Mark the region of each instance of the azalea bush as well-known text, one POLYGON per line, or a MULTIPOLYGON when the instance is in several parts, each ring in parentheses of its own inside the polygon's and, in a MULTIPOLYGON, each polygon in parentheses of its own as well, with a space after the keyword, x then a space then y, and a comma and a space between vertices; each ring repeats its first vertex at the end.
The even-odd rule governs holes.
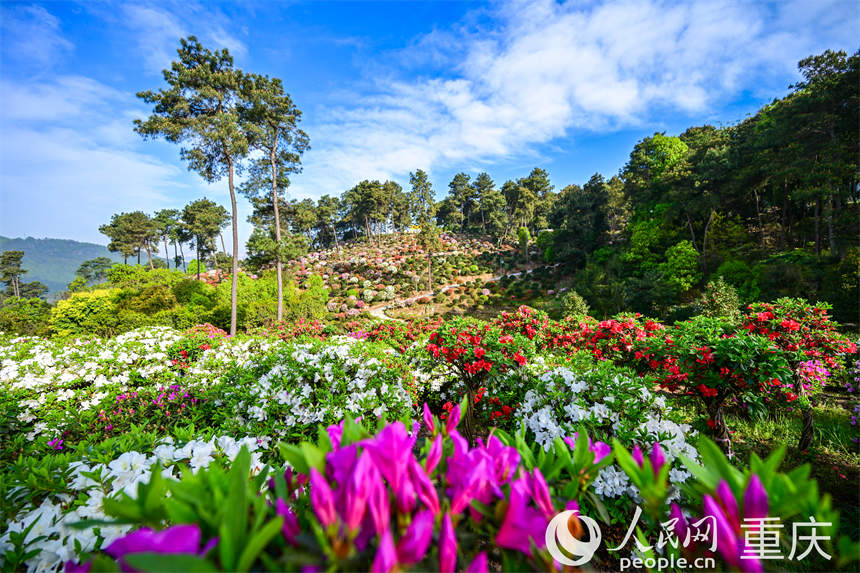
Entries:
MULTIPOLYGON (((686 424, 677 422, 678 417, 664 397, 656 395, 652 390, 652 382, 609 362, 591 363, 586 353, 575 356, 576 363, 554 368, 542 374, 526 393, 520 408, 516 410, 510 425, 514 428, 522 426, 527 432, 528 439, 546 450, 551 449, 556 438, 563 438, 583 429, 594 439, 610 442, 614 439, 630 447, 635 445, 649 451, 657 443, 662 445, 672 470, 673 497, 679 496, 679 487, 689 476, 680 463, 681 454, 696 460, 696 453, 692 440, 697 433, 686 424)), ((629 497, 639 494, 618 466, 610 465, 601 471, 594 485, 595 492, 604 500, 618 499, 620 503, 612 502, 613 515, 620 519, 619 512, 627 509, 629 497)))
POLYGON ((226 332, 210 324, 200 324, 186 330, 183 337, 172 344, 168 350, 168 356, 175 367, 179 370, 187 368, 189 364, 195 361, 207 350, 220 345, 223 339, 228 336, 226 332))
POLYGON ((794 373, 794 394, 798 397, 804 416, 803 429, 798 446, 800 450, 812 445, 814 424, 810 400, 823 389, 825 379, 833 372, 844 369, 844 357, 857 352, 857 345, 837 331, 838 324, 828 316, 829 305, 822 303, 813 305, 802 299, 781 298, 772 303, 756 303, 748 306, 748 311, 744 318, 743 328, 751 335, 765 336, 785 353, 794 373))
POLYGON ((768 338, 760 336, 736 336, 733 324, 725 319, 700 316, 678 324, 663 337, 654 337, 641 343, 637 352, 658 372, 660 385, 673 392, 680 391, 706 412, 715 437, 727 450, 730 446, 729 431, 725 421, 725 408, 733 401, 753 411, 763 409, 766 400, 778 395, 788 400, 795 399, 790 391, 791 372, 786 358, 768 338))
POLYGON ((531 338, 520 333, 510 333, 496 325, 465 318, 456 318, 446 322, 430 335, 425 349, 435 362, 454 375, 452 380, 455 385, 461 385, 468 401, 464 421, 464 432, 471 441, 475 436, 475 420, 474 407, 478 399, 478 393, 489 379, 526 365, 535 354, 535 345, 531 338))
POLYGON ((217 426, 228 432, 252 431, 258 434, 289 438, 305 437, 321 423, 334 423, 348 416, 372 419, 384 414, 397 418, 409 414, 416 399, 412 375, 407 364, 397 355, 387 352, 384 346, 371 343, 363 343, 344 337, 335 342, 316 342, 287 345, 267 354, 264 358, 235 368, 226 373, 214 391, 218 394, 211 398, 220 402, 217 426))

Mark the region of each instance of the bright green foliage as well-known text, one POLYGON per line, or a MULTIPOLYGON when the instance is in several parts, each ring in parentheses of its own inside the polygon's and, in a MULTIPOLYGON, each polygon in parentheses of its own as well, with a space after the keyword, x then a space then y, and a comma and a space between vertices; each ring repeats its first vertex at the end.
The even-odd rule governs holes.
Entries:
POLYGON ((46 302, 38 298, 27 299, 18 297, 10 297, 3 300, 0 304, 0 332, 13 333, 21 335, 44 335, 48 333, 48 323, 51 312, 51 306, 46 302))
POLYGON ((566 317, 583 318, 589 315, 590 310, 586 300, 574 290, 570 290, 563 295, 561 299, 563 314, 566 317))
POLYGON ((198 275, 207 271, 206 265, 202 262, 196 259, 192 259, 187 266, 187 270, 189 274, 194 274, 198 275))
POLYGON ((118 333, 119 321, 117 314, 117 307, 114 301, 117 291, 100 289, 89 292, 74 293, 68 299, 59 301, 51 311, 50 325, 53 332, 59 337, 88 335, 95 336, 110 336, 118 333))
POLYGON ((118 303, 118 308, 130 310, 148 315, 154 314, 161 311, 170 310, 177 306, 177 299, 167 285, 154 285, 145 288, 132 296, 125 299, 118 303))
POLYGON ((698 253, 689 241, 682 241, 666 250, 666 256, 665 272, 668 282, 675 285, 683 291, 689 290, 695 284, 701 280, 701 275, 698 271, 698 253))

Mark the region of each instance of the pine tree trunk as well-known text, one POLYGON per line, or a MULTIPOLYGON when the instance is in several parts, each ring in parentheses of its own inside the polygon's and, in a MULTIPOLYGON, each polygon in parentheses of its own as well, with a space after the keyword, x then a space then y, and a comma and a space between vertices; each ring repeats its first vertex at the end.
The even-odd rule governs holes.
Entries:
POLYGON ((148 262, 150 270, 153 270, 154 268, 152 257, 151 248, 147 242, 146 247, 147 256, 148 258, 148 262))
POLYGON ((332 223, 331 227, 336 247, 336 250, 339 255, 340 252, 340 248, 336 229, 334 225, 332 223))
POLYGON ((228 183, 231 202, 232 221, 233 256, 232 265, 231 288, 231 312, 230 335, 235 336, 237 328, 237 309, 238 301, 237 297, 238 279, 239 240, 238 233, 238 214, 237 203, 234 185, 234 167, 231 159, 228 162, 228 183))
POLYGON ((169 261, 170 259, 169 255, 169 251, 166 234, 163 238, 165 249, 165 260, 167 265, 167 269, 170 269, 170 265, 169 261))
POLYGON ((197 265, 197 279, 199 282, 200 278, 200 272, 201 254, 199 246, 199 236, 196 242, 196 251, 197 259, 196 257, 197 265))
POLYGON ((276 317, 279 324, 283 319, 283 275, 282 263, 280 255, 281 235, 279 212, 279 204, 277 178, 276 148, 274 146, 270 152, 270 161, 272 173, 272 197, 274 212, 274 216, 275 238, 278 249, 276 256, 277 308, 276 317))

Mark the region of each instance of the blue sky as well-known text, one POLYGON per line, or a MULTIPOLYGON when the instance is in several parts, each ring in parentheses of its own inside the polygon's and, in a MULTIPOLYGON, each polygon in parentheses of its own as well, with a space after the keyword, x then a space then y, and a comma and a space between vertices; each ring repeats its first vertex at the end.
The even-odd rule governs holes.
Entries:
MULTIPOLYGON (((796 61, 827 49, 855 50, 860 13, 855 1, 806 0, 763 3, 729 1, 667 2, 656 0, 479 3, 475 2, 202 2, 186 1, 149 3, 97 2, 0 3, 0 235, 68 238, 106 243, 96 228, 115 212, 179 207, 203 194, 228 206, 226 182, 207 185, 181 163, 176 145, 143 140, 132 131, 132 122, 149 111, 133 94, 162 86, 160 70, 170 65, 180 37, 195 34, 206 46, 229 49, 241 69, 280 77, 304 114, 303 126, 312 139, 302 173, 294 177, 287 196, 299 198, 338 194, 365 178, 394 178, 406 187, 410 170, 427 169, 441 199, 454 172, 489 172, 498 184, 525 175, 536 165, 547 169, 556 188, 586 181, 595 171, 611 176, 623 166, 634 142, 659 130, 676 135, 690 125, 734 123, 782 94, 797 80, 796 61)), ((249 236, 248 204, 240 198, 241 237, 249 236)))

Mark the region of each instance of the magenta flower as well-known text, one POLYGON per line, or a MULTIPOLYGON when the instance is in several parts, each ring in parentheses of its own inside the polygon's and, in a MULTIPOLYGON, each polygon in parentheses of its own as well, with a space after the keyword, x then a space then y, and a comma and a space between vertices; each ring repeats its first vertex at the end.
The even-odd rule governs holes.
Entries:
POLYGON ((741 520, 740 519, 738 504, 733 492, 725 480, 721 480, 715 491, 716 498, 722 507, 733 529, 738 531, 741 520))
POLYGON ((505 446, 496 436, 492 435, 488 438, 485 450, 490 459, 494 462, 495 475, 496 479, 499 484, 507 483, 513 476, 520 462, 520 456, 515 447, 505 446))
POLYGON ((433 417, 431 412, 426 402, 423 405, 423 418, 425 426, 431 434, 435 433, 435 425, 433 417))
POLYGON ((391 486, 395 492, 399 489, 401 480, 406 476, 410 458, 414 458, 411 451, 415 441, 415 436, 409 436, 404 425, 399 421, 388 425, 379 432, 375 439, 367 440, 364 444, 366 450, 371 455, 376 466, 391 486))
POLYGON ((640 468, 644 466, 644 457, 642 452, 638 444, 634 444, 631 454, 633 458, 636 463, 640 468))
POLYGON ((744 496, 744 517, 747 519, 755 519, 767 517, 769 505, 767 493, 760 479, 756 474, 752 474, 744 496))
POLYGON ((336 522, 336 514, 334 504, 334 499, 332 491, 325 479, 313 466, 310 470, 310 492, 311 502, 317 516, 325 528, 336 522))
POLYGON ((659 444, 660 443, 655 442, 652 448, 650 456, 651 465, 655 475, 656 476, 666 461, 663 451, 659 444))
POLYGON ((505 519, 495 539, 496 543, 499 547, 518 550, 527 555, 531 554, 530 538, 539 549, 545 545, 545 533, 549 521, 542 512, 528 505, 532 495, 527 476, 523 476, 511 483, 510 499, 505 519))
POLYGON ((345 523, 350 530, 355 530, 360 524, 363 519, 369 497, 378 477, 378 473, 373 465, 370 454, 365 450, 361 455, 346 486, 344 497, 344 511, 343 515, 345 523))
POLYGON ((415 487, 418 499, 429 509, 436 515, 440 510, 440 504, 437 491, 429 477, 418 461, 413 457, 409 466, 409 473, 415 487))
POLYGON ((425 463, 425 467, 428 474, 433 472, 441 458, 442 452, 442 435, 437 434, 428 452, 425 463))
POLYGON ((64 567, 65 573, 89 573, 92 567, 92 561, 82 564, 75 563, 75 562, 70 560, 65 562, 64 567))
POLYGON ((339 422, 341 423, 331 425, 326 428, 328 434, 332 444, 333 450, 339 450, 341 441, 343 429, 343 421, 339 422))
MULTIPOLYGON (((374 469, 372 477, 372 490, 368 503, 368 508, 376 533, 381 534, 389 529, 391 519, 390 512, 390 506, 388 490, 381 478, 378 471, 374 469)), ((404 479, 404 483, 408 481, 404 479)))
POLYGON ((460 408, 459 404, 455 404, 450 413, 449 417, 446 423, 446 432, 450 434, 451 432, 455 430, 460 420, 461 414, 460 408))
MULTIPOLYGON (((603 459, 611 453, 611 447, 606 443, 598 441, 594 442, 588 437, 588 443, 590 451, 594 454, 594 463, 597 464, 603 459)), ((573 437, 567 437, 563 438, 565 442, 571 449, 575 449, 576 441, 578 438, 578 432, 574 432, 573 437)))
POLYGON ((479 552, 475 557, 466 570, 466 573, 488 573, 488 561, 487 556, 485 552, 479 552))
POLYGON ((533 472, 533 477, 531 481, 533 498, 538 507, 549 520, 556 514, 546 482, 544 477, 539 469, 536 466, 533 472))
POLYGON ((397 565, 397 554, 390 530, 386 530, 381 537, 379 546, 371 568, 371 573, 387 573, 393 570, 397 565))
POLYGON ((173 526, 160 531, 144 528, 132 532, 116 540, 105 549, 106 553, 115 558, 124 572, 136 571, 125 563, 123 557, 127 555, 144 552, 151 552, 163 554, 192 554, 204 556, 217 544, 218 538, 213 538, 200 550, 201 531, 197 524, 183 524, 173 526))
POLYGON ((407 478, 401 481, 400 489, 395 493, 395 501, 398 512, 405 514, 411 514, 416 504, 417 494, 412 480, 407 478))
POLYGON ((456 568, 458 546, 450 514, 445 512, 442 523, 439 540, 439 567, 440 573, 453 573, 456 568))
POLYGON ((689 528, 687 521, 680 508, 676 503, 672 503, 670 510, 670 519, 673 520, 672 525, 674 531, 680 543, 684 543, 689 528))
POLYGON ((282 527, 282 533, 285 540, 291 545, 297 545, 296 541, 296 537, 300 531, 300 529, 297 517, 288 506, 284 500, 278 498, 276 501, 276 515, 283 516, 284 520, 282 527))
POLYGON ((408 565, 412 565, 421 561, 425 556, 433 537, 434 521, 434 513, 430 510, 425 510, 416 514, 411 523, 397 545, 397 556, 399 562, 408 565))

